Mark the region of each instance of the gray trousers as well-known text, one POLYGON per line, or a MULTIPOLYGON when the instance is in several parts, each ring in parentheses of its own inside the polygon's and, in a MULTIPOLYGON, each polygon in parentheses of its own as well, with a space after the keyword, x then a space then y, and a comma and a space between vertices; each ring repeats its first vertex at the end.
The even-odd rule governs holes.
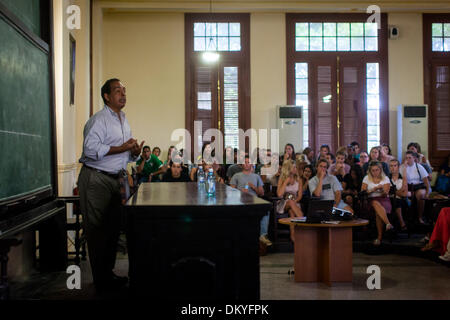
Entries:
POLYGON ((99 284, 103 283, 111 277, 115 264, 119 236, 121 223, 121 198, 118 180, 88 168, 83 167, 80 172, 78 183, 80 202, 80 207, 83 218, 83 227, 87 242, 89 257, 94 283, 99 284))

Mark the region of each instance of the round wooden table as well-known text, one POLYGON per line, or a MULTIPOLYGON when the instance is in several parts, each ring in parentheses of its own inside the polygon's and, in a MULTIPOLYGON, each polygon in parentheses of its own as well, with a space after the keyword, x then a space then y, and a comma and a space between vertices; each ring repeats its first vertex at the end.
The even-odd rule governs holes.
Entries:
POLYGON ((294 260, 295 282, 323 282, 330 286, 334 283, 352 281, 352 228, 367 225, 370 221, 361 219, 357 219, 349 221, 341 221, 337 224, 321 223, 314 224, 310 223, 295 222, 291 222, 291 218, 283 218, 278 220, 278 223, 295 226, 294 260))

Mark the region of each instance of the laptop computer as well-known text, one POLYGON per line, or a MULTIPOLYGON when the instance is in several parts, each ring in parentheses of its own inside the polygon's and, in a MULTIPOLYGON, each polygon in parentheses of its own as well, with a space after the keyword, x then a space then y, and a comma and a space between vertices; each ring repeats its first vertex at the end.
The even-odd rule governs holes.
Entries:
POLYGON ((319 223, 322 221, 327 221, 331 220, 333 208, 334 200, 310 200, 308 206, 306 223, 319 223))

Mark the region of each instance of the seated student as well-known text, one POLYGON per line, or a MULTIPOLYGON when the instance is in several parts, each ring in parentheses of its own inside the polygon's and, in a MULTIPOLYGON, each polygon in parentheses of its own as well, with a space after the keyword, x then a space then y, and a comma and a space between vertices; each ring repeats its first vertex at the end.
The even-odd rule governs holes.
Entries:
POLYGON ((418 156, 415 152, 411 151, 406 151, 406 162, 401 165, 400 172, 406 172, 406 177, 408 185, 408 190, 412 196, 416 198, 418 205, 418 219, 420 224, 425 224, 422 218, 425 204, 425 200, 428 196, 430 192, 430 188, 427 171, 423 167, 422 165, 415 162, 418 156))
POLYGON ((238 153, 236 159, 236 163, 230 166, 227 171, 226 175, 228 183, 230 181, 234 175, 235 174, 242 171, 242 168, 241 163, 242 165, 245 161, 245 157, 247 156, 246 152, 242 150, 238 150, 238 153))
POLYGON ((150 153, 150 146, 144 146, 140 158, 136 161, 137 169, 137 173, 140 175, 139 184, 143 182, 160 181, 159 174, 163 173, 163 168, 162 170, 163 164, 156 155, 150 153))
POLYGON ((450 238, 450 208, 443 208, 440 212, 429 241, 421 250, 424 251, 432 250, 436 251, 441 254, 440 258, 445 261, 450 261, 450 246, 449 242, 450 238))
POLYGON ((346 153, 342 151, 338 151, 336 154, 336 163, 331 165, 330 166, 328 170, 328 175, 333 175, 337 177, 338 181, 342 182, 345 175, 349 173, 350 171, 350 167, 345 161, 347 157, 346 153))
POLYGON ((372 161, 377 161, 381 162, 382 167, 385 175, 388 176, 390 172, 389 173, 389 168, 387 163, 381 161, 380 158, 380 149, 382 149, 378 146, 374 147, 372 147, 369 154, 369 161, 363 165, 363 174, 364 176, 367 175, 367 171, 369 166, 369 162, 372 161))
POLYGON ((165 182, 189 182, 191 181, 186 171, 183 170, 182 165, 181 157, 177 156, 172 160, 169 162, 170 168, 163 176, 162 181, 165 182))
POLYGON ((315 165, 314 152, 312 148, 311 147, 307 147, 303 150, 303 154, 306 156, 305 160, 307 163, 308 164, 313 166, 314 167, 315 165))
POLYGON ((431 165, 430 164, 429 160, 425 158, 425 157, 421 152, 421 147, 419 143, 415 142, 412 142, 408 144, 407 149, 409 151, 415 152, 418 155, 417 160, 418 158, 418 163, 422 165, 427 171, 429 174, 431 179, 431 174, 433 169, 431 165))
POLYGON ((285 146, 284 153, 282 156, 282 161, 280 162, 281 166, 283 162, 287 160, 294 160, 295 162, 295 150, 293 145, 289 143, 288 142, 285 146))
POLYGON ((301 207, 303 212, 307 212, 308 203, 311 197, 311 195, 308 184, 309 180, 313 175, 314 171, 314 169, 312 165, 306 165, 303 169, 302 175, 300 177, 302 188, 302 197, 300 201, 301 207))
POLYGON ((368 163, 369 161, 369 156, 367 152, 365 151, 361 151, 359 155, 359 163, 358 163, 362 169, 364 167, 365 163, 368 163))
POLYGON ((172 159, 173 154, 178 154, 178 152, 176 148, 173 145, 169 147, 167 155, 167 159, 164 161, 163 166, 165 173, 170 167, 170 162, 172 159))
POLYGON ((450 154, 449 154, 444 164, 440 167, 438 175, 435 186, 437 192, 447 195, 450 194, 450 154))
POLYGON ((388 177, 384 173, 382 167, 381 162, 377 161, 370 161, 368 171, 362 182, 362 190, 367 192, 369 200, 369 206, 374 209, 376 216, 376 224, 378 233, 378 237, 374 241, 374 246, 379 246, 381 243, 383 232, 383 222, 386 226, 386 231, 394 229, 387 216, 391 211, 391 203, 389 198, 390 182, 388 177))
POLYGON ((153 148, 152 153, 153 154, 157 157, 159 158, 160 154, 161 154, 161 150, 160 148, 156 146, 156 147, 153 148))
POLYGON ((392 155, 390 146, 386 143, 384 143, 381 145, 380 152, 380 161, 387 163, 388 167, 390 162, 390 161, 395 158, 392 155))
MULTIPOLYGON (((224 183, 224 181, 223 179, 215 169, 215 167, 210 163, 206 163, 205 160, 202 160, 202 164, 201 165, 205 174, 205 178, 208 173, 210 168, 212 168, 216 179, 216 182, 220 183, 224 183)), ((190 180, 194 182, 197 182, 197 176, 198 166, 192 168, 189 174, 190 180)))
POLYGON ((277 173, 278 161, 279 159, 278 154, 274 153, 273 155, 270 149, 266 149, 266 154, 264 159, 262 159, 262 162, 259 167, 259 170, 257 170, 260 174, 263 183, 270 183, 272 177, 277 173))
POLYGON ((335 162, 335 156, 330 152, 326 154, 325 158, 327 161, 329 165, 330 166, 334 164, 335 162))
POLYGON ((322 146, 321 144, 319 151, 316 161, 316 167, 317 165, 317 161, 322 158, 325 159, 326 159, 327 154, 330 153, 330 148, 327 144, 323 144, 322 146))
POLYGON ((312 197, 317 197, 321 200, 334 200, 334 207, 335 207, 349 211, 353 214, 354 212, 352 208, 344 202, 341 198, 342 187, 336 177, 331 175, 328 175, 327 171, 329 166, 327 161, 323 159, 319 159, 317 163, 317 172, 315 176, 309 180, 309 188, 312 197))
POLYGON ((363 177, 362 173, 362 169, 358 164, 351 166, 350 172, 345 175, 342 184, 343 189, 342 196, 343 200, 355 210, 355 201, 357 198, 358 194, 361 190, 363 177))
POLYGON ((395 211, 400 224, 401 231, 406 231, 407 228, 402 215, 402 210, 407 207, 405 198, 408 194, 406 177, 404 180, 400 172, 400 162, 396 159, 391 159, 390 162, 390 171, 391 173, 389 177, 391 185, 391 191, 390 189, 391 198, 392 210, 395 211))
MULTIPOLYGON (((361 151, 359 143, 356 141, 352 141, 349 146, 352 151, 352 153, 351 154, 353 159, 352 160, 353 164, 358 164, 360 161, 360 153, 361 151)), ((350 156, 350 153, 349 154, 350 156)))
MULTIPOLYGON (((281 214, 287 211, 290 217, 303 217, 303 213, 300 207, 300 200, 302 199, 303 193, 302 181, 299 179, 297 171, 296 164, 293 160, 288 159, 284 161, 281 170, 281 174, 278 182, 277 191, 277 197, 284 198, 278 201, 276 209, 279 214, 281 214)), ((291 228, 290 236, 293 243, 294 241, 294 227, 293 225, 289 227, 291 228)))
MULTIPOLYGON (((252 168, 253 166, 250 162, 249 156, 245 154, 244 160, 244 164, 242 164, 242 171, 234 174, 230 182, 230 186, 238 189, 244 192, 249 193, 253 195, 260 196, 264 196, 263 182, 260 176, 252 172, 252 168)), ((260 241, 269 246, 273 244, 267 237, 270 211, 264 216, 262 217, 260 225, 260 241)))

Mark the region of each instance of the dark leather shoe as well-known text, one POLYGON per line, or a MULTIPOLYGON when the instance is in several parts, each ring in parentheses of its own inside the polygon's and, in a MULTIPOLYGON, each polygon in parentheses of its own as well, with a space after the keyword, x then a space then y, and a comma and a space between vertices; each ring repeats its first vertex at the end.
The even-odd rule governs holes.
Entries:
POLYGON ((114 287, 115 286, 121 287, 125 286, 128 282, 128 277, 124 277, 118 276, 113 273, 112 276, 111 280, 110 280, 114 287))

